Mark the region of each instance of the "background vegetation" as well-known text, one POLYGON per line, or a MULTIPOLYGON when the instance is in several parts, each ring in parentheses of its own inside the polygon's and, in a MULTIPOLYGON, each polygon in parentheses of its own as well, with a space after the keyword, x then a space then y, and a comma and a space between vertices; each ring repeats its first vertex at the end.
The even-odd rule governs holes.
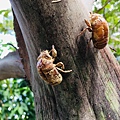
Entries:
MULTIPOLYGON (((34 99, 33 94, 29 87, 28 83, 23 79, 15 79, 11 78, 6 80, 0 81, 0 120, 35 120, 34 99)), ((0 26, 0 36, 2 37, 3 35, 6 36, 7 40, 6 41, 5 37, 2 39, 0 39, 0 54, 1 58, 5 56, 8 52, 15 51, 15 48, 12 46, 7 44, 7 43, 11 43, 12 44, 16 47, 17 47, 17 44, 14 39, 15 39, 15 35, 13 29, 13 22, 11 9, 7 9, 5 10, 1 10, 0 13, 0 19, 1 17, 0 26)))
POLYGON ((34 103, 33 95, 28 86, 26 81, 21 79, 9 79, 7 80, 1 81, 0 84, 0 120, 28 120, 26 119, 31 120, 35 120, 34 103))
MULTIPOLYGON (((5 120, 9 119, 16 120, 27 120, 27 119, 31 120, 35 120, 34 101, 33 93, 31 91, 26 81, 22 79, 8 79, 6 80, 0 81, 0 120, 5 120)), ((93 11, 103 15, 105 17, 109 24, 110 28, 110 32, 109 34, 110 38, 109 45, 117 51, 115 52, 113 51, 114 54, 117 60, 120 62, 120 19, 120 1, 118 0, 96 0, 98 1, 94 2, 93 11)), ((13 21, 11 13, 11 9, 7 9, 5 10, 1 10, 0 13, 0 18, 2 18, 2 21, 0 21, 0 35, 11 35, 14 37, 13 25, 12 21, 13 21)), ((2 39, 0 39, 0 54, 2 58, 5 54, 8 54, 4 51, 8 50, 6 51, 8 52, 16 50, 11 46, 5 43, 7 42, 2 39)), ((8 41, 8 42, 13 44, 14 46, 18 46, 17 45, 9 36, 8 41)))

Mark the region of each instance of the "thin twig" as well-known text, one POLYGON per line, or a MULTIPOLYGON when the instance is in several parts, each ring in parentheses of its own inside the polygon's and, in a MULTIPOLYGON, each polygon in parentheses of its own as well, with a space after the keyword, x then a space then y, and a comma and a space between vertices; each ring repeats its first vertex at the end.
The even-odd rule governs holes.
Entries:
POLYGON ((16 51, 18 49, 11 43, 7 43, 7 45, 9 45, 13 47, 13 49, 14 47, 16 51))
POLYGON ((112 31, 114 31, 114 29, 119 23, 120 25, 120 20, 113 26, 112 31))
POLYGON ((107 0, 107 1, 104 5, 104 6, 103 6, 99 9, 95 12, 98 13, 100 12, 98 11, 100 11, 105 8, 105 7, 111 0, 107 0))

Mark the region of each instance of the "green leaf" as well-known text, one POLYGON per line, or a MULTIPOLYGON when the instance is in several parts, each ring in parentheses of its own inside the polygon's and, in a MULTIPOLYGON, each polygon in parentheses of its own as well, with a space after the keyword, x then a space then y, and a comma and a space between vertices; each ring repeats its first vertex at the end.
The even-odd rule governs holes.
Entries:
POLYGON ((21 115, 22 115, 24 110, 23 111, 23 107, 19 107, 18 109, 18 113, 21 115))

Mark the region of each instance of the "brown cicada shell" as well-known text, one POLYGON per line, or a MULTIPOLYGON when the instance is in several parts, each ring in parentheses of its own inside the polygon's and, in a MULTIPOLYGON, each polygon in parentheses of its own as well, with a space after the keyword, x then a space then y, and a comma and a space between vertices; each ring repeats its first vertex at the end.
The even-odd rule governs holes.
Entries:
POLYGON ((96 13, 92 14, 91 12, 90 15, 90 21, 86 20, 85 21, 85 22, 88 27, 83 30, 78 36, 79 36, 87 30, 90 32, 92 32, 92 38, 90 40, 94 41, 93 42, 94 47, 98 49, 102 49, 107 45, 109 38, 109 27, 107 21, 100 15, 96 13))
POLYGON ((50 51, 46 50, 41 52, 37 59, 38 60, 37 65, 37 70, 41 78, 49 84, 52 85, 57 85, 61 83, 62 81, 62 74, 61 76, 60 72, 67 73, 71 72, 73 70, 69 70, 65 71, 63 70, 64 68, 64 64, 61 62, 59 62, 56 64, 53 63, 55 59, 56 56, 57 58, 57 52, 54 47, 53 45, 52 48, 50 51), (51 56, 50 54, 51 52, 51 56))

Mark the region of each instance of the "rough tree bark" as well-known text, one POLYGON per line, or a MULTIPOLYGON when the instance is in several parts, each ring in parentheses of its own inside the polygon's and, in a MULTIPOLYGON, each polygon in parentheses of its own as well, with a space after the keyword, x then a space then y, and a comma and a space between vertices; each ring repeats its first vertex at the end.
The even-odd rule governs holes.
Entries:
POLYGON ((30 63, 29 70, 26 72, 30 73, 30 82, 35 99, 35 104, 36 116, 37 120, 120 120, 120 69, 119 65, 112 54, 109 48, 107 46, 102 50, 96 50, 93 46, 87 47, 87 41, 90 37, 90 34, 88 33, 76 40, 76 37, 81 30, 85 27, 84 19, 88 19, 92 1, 86 1, 90 4, 89 8, 82 0, 61 0, 61 2, 52 3, 52 1, 48 0, 10 0, 11 4, 19 25, 21 29, 16 29, 16 34, 21 31, 23 37, 26 48, 25 50, 21 43, 19 38, 18 41, 19 47, 26 51, 27 49, 28 56, 21 54, 22 57, 25 61, 30 63), (38 55, 40 50, 51 49, 53 43, 58 52, 58 56, 55 62, 62 61, 65 65, 66 69, 72 69, 74 72, 67 74, 63 74, 63 82, 59 85, 54 87, 46 84, 39 76, 37 72, 36 65, 38 55), (28 57, 29 59, 25 58, 28 57))

